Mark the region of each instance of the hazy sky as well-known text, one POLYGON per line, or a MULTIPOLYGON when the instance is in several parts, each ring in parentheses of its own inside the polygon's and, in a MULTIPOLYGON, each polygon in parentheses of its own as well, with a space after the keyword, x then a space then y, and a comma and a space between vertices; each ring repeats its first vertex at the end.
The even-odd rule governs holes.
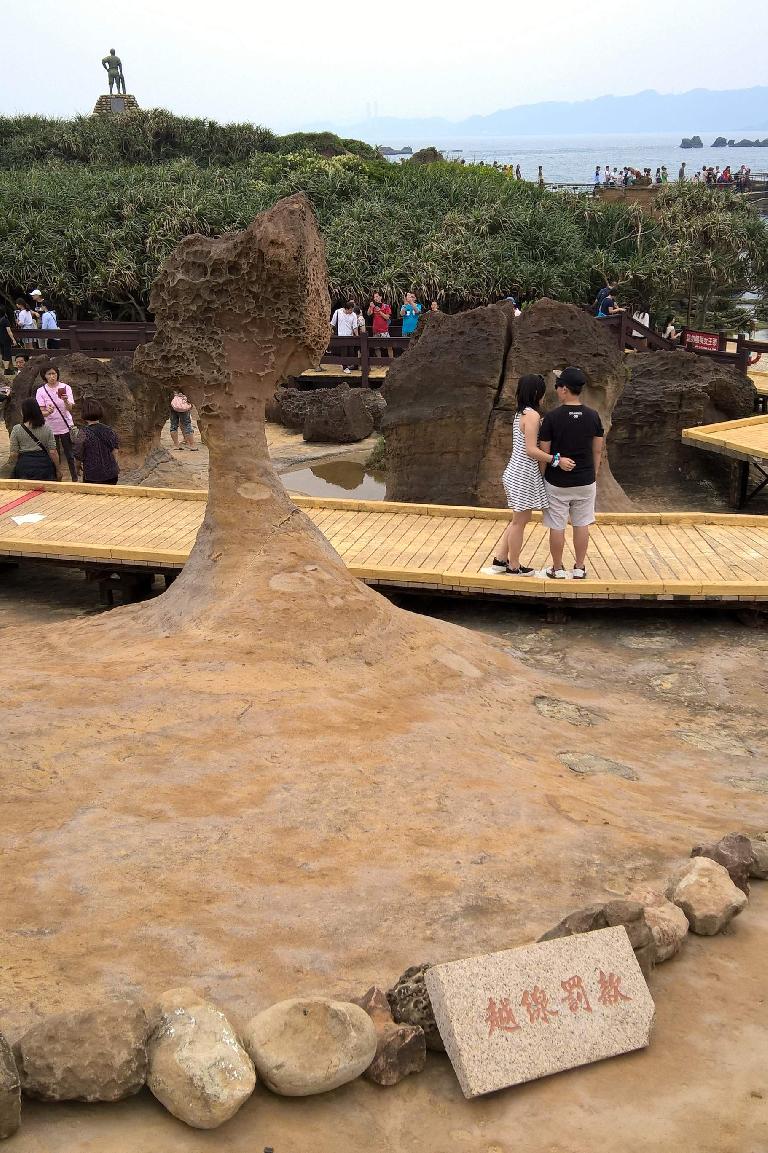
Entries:
POLYGON ((639 4, 609 4, 604 0, 421 0, 384 4, 292 0, 268 3, 252 0, 37 0, 24 4, 3 0, 0 111, 69 115, 89 112, 107 82, 99 61, 114 46, 122 59, 128 86, 142 107, 163 106, 179 114, 208 116, 223 121, 250 120, 284 131, 326 121, 355 122, 374 110, 383 115, 462 117, 541 100, 628 94, 647 88, 676 93, 695 87, 730 88, 766 83, 767 0, 741 0, 735 5, 716 0, 644 0, 639 4))

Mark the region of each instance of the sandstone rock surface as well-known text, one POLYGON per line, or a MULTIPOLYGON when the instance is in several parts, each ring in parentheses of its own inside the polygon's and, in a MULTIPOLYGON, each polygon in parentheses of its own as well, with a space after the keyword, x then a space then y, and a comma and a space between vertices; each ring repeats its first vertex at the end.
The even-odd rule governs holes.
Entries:
POLYGON ((749 837, 753 857, 753 861, 750 867, 750 877, 757 879, 768 879, 768 831, 755 834, 744 834, 749 837))
POLYGON ((317 998, 291 999, 272 1006, 252 1019, 246 1026, 244 1040, 259 1076, 273 1092, 287 1096, 306 1096, 330 1091, 360 1076, 373 1061, 377 1048, 376 1030, 370 1016, 356 1004, 317 998))
POLYGON ((685 428, 753 415, 754 387, 749 379, 731 366, 718 364, 707 357, 677 350, 668 352, 642 352, 627 354, 628 380, 614 411, 612 432, 608 442, 608 452, 613 474, 630 496, 639 479, 647 484, 649 479, 666 490, 690 496, 692 485, 715 484, 726 496, 731 469, 727 459, 683 443, 680 432, 685 428))
POLYGON ((725 867, 731 879, 736 886, 749 897, 749 881, 755 858, 751 842, 746 835, 731 832, 715 843, 698 845, 692 849, 691 857, 708 857, 725 867))
POLYGON ((498 395, 511 336, 512 310, 503 306, 487 306, 452 315, 436 314, 418 332, 405 355, 394 360, 388 372, 383 391, 387 407, 381 427, 387 442, 388 467, 387 500, 448 504, 478 504, 478 481, 484 453, 489 421, 498 395))
POLYGON ((353 443, 364 439, 372 433, 374 427, 373 420, 364 403, 360 390, 353 390, 347 386, 340 386, 333 390, 323 390, 317 394, 319 399, 307 412, 303 428, 303 437, 306 442, 353 443))
POLYGON ((142 1005, 132 1000, 98 1004, 89 1010, 55 1015, 47 1018, 24 1034, 14 1046, 14 1053, 24 1094, 45 1100, 116 1101, 137 1093, 146 1082, 148 1022, 142 1005))
MULTIPOLYGON (((544 374, 548 384, 544 408, 555 404, 554 381, 557 372, 571 363, 584 369, 588 382, 583 402, 598 409, 608 433, 613 408, 627 378, 625 363, 614 337, 605 327, 579 308, 544 298, 531 306, 517 319, 507 304, 489 306, 454 315, 431 315, 404 356, 395 361, 388 373, 384 389, 387 407, 382 426, 388 444, 387 499, 439 503, 502 506, 506 504, 501 478, 511 452, 516 387, 520 376, 532 372, 544 374)), ((598 480, 598 505, 603 509, 628 508, 630 503, 612 477, 607 457, 598 480)))
POLYGON ((6 1139, 14 1134, 19 1127, 21 1116, 21 1097, 20 1080, 12 1050, 3 1034, 0 1034, 0 1140, 6 1139))
POLYGON ((424 1032, 427 1049, 444 1052, 444 1045, 436 1024, 425 982, 425 973, 431 967, 428 962, 407 969, 398 979, 394 986, 386 992, 387 997, 394 1021, 420 1027, 424 1032))
POLYGON ((640 900, 643 906, 644 918, 651 931, 655 947, 655 960, 657 964, 668 960, 679 951, 689 931, 688 921, 682 910, 661 893, 653 892, 644 895, 640 900))
POLYGON ((254 1065, 222 1011, 187 988, 168 991, 159 998, 156 1009, 158 1018, 148 1044, 147 1085, 156 1098, 175 1116, 192 1127, 204 1129, 216 1128, 231 1118, 251 1095, 256 1083, 254 1065))
MULTIPOLYGON (((579 366, 585 373, 587 384, 581 395, 583 403, 599 412, 606 434, 606 443, 610 443, 614 409, 625 387, 627 370, 614 334, 604 325, 576 306, 544 298, 524 310, 513 323, 513 338, 505 359, 503 379, 489 424, 477 485, 477 503, 483 505, 506 505, 501 478, 511 452, 512 427, 516 406, 516 390, 519 377, 529 373, 543 374, 547 382, 547 390, 542 407, 543 411, 558 404, 554 388, 556 373, 570 365, 579 366)), ((612 476, 606 452, 598 478, 598 508, 604 511, 619 511, 632 506, 612 476)))
POLYGON ((643 974, 648 977, 655 962, 655 948, 653 935, 645 918, 642 903, 632 900, 615 899, 601 904, 595 904, 573 912, 540 937, 538 941, 546 941, 623 924, 643 974))
POLYGON ((419 1026, 394 1023, 386 993, 374 985, 361 998, 354 1001, 372 1018, 377 1034, 377 1047, 375 1057, 363 1075, 366 1079, 383 1086, 393 1086, 408 1075, 423 1071, 426 1061, 426 1046, 424 1032, 419 1026))
POLYGON ((140 466, 149 454, 159 448, 161 431, 169 416, 171 392, 136 369, 133 354, 118 354, 105 361, 79 353, 52 350, 48 357, 34 358, 13 380, 12 390, 3 415, 8 431, 20 420, 22 399, 34 395, 43 382, 39 376, 40 370, 50 364, 59 368, 62 380, 71 385, 76 403, 73 413, 75 424, 80 421, 80 404, 86 396, 97 400, 103 405, 105 422, 113 427, 119 438, 121 469, 126 470, 140 466))
POLYGON ((321 408, 326 404, 326 397, 337 397, 349 391, 359 397, 373 424, 374 429, 380 429, 386 404, 378 388, 364 388, 352 389, 345 383, 331 388, 304 389, 285 386, 279 388, 266 404, 266 419, 287 428, 302 431, 316 409, 321 408))
POLYGON ((724 867, 707 857, 695 857, 678 868, 671 876, 666 889, 666 897, 681 908, 689 923, 692 932, 703 935, 714 935, 722 931, 728 924, 748 903, 746 895, 735 885, 724 867))

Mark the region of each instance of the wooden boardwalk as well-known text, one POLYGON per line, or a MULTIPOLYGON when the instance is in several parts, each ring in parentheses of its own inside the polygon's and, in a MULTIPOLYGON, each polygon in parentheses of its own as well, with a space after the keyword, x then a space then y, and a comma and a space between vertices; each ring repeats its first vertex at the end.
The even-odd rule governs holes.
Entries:
POLYGON ((682 439, 688 445, 731 458, 737 464, 738 472, 734 504, 741 508, 768 486, 768 414, 752 417, 700 426, 683 430, 682 439), (749 485, 751 467, 761 478, 750 492, 749 485))
MULTIPOLYGON (((690 513, 603 514, 598 518, 589 554, 589 580, 552 581, 541 575, 524 578, 483 573, 510 515, 504 510, 296 497, 296 503, 304 509, 337 550, 352 573, 371 585, 489 596, 556 599, 730 601, 768 602, 768 517, 690 513)), ((62 484, 37 485, 23 481, 0 481, 0 558, 38 558, 93 570, 173 573, 184 565, 204 514, 206 492, 62 484), (12 518, 31 515, 42 518, 18 523, 12 518)), ((523 554, 524 561, 542 571, 547 561, 547 531, 537 518, 529 528, 523 554)))

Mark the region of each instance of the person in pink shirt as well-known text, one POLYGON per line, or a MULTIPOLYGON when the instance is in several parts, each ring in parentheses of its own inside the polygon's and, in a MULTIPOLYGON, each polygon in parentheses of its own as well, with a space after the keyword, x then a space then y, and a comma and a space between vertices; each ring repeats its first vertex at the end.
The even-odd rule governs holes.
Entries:
POLYGON ((36 398, 47 425, 54 434, 60 459, 66 457, 72 481, 77 481, 78 473, 72 445, 71 434, 74 424, 71 412, 74 406, 74 399, 71 387, 61 381, 59 371, 54 365, 41 369, 40 375, 45 383, 36 391, 36 398))

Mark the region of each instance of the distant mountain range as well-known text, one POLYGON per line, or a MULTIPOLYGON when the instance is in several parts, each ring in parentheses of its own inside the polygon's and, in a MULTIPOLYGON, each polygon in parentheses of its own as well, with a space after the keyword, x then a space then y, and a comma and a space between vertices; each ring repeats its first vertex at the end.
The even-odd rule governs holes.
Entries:
POLYGON ((546 102, 514 107, 483 116, 476 115, 457 122, 437 117, 423 118, 375 117, 354 125, 326 124, 321 126, 374 143, 403 143, 409 139, 434 141, 462 137, 588 134, 667 132, 688 135, 708 133, 733 135, 733 131, 758 132, 768 130, 768 86, 758 86, 746 89, 723 91, 696 89, 682 94, 666 95, 650 90, 627 96, 606 96, 575 102, 546 102))

